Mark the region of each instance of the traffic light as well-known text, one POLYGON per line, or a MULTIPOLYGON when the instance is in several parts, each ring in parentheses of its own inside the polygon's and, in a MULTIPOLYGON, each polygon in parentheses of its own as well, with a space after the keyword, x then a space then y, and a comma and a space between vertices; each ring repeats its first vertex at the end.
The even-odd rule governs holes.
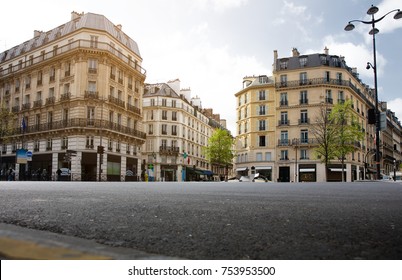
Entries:
POLYGON ((104 154, 104 146, 97 146, 97 153, 100 154, 104 154))

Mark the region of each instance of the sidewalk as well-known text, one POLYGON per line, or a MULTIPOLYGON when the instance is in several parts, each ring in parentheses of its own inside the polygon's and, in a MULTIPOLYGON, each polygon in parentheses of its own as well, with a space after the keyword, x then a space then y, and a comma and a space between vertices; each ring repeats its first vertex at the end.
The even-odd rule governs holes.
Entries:
POLYGON ((20 259, 29 260, 154 260, 175 259, 159 255, 150 254, 133 249, 107 246, 98 243, 93 240, 89 240, 81 238, 67 236, 54 233, 26 228, 13 225, 0 223, 0 259, 5 260, 16 260, 20 259))

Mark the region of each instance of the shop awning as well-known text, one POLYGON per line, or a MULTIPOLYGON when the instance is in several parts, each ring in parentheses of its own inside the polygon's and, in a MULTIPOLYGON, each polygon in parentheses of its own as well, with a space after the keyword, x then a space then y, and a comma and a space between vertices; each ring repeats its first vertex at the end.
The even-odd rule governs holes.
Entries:
POLYGON ((298 171, 303 172, 315 172, 315 168, 302 168, 298 171))
POLYGON ((213 175, 213 172, 209 170, 203 170, 203 174, 206 175, 213 175))
POLYGON ((236 171, 244 171, 248 168, 247 167, 243 167, 241 168, 237 168, 236 171))
POLYGON ((258 170, 271 170, 272 168, 272 166, 256 166, 255 169, 258 170))
MULTIPOLYGON (((330 168, 329 167, 330 171, 335 172, 342 172, 342 168, 330 168)), ((343 170, 346 171, 346 168, 343 170)))

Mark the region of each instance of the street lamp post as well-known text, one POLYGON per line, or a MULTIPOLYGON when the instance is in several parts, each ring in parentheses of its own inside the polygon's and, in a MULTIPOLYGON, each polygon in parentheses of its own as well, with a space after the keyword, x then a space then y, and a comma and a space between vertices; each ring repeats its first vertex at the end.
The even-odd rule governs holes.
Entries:
POLYGON ((354 20, 350 21, 344 29, 346 31, 352 31, 355 27, 351 22, 359 22, 365 24, 371 24, 372 28, 369 33, 373 39, 373 52, 374 66, 368 61, 366 69, 372 68, 374 71, 374 77, 375 99, 375 104, 376 126, 376 158, 375 156, 376 162, 376 172, 377 176, 376 177, 378 181, 380 178, 380 140, 379 136, 380 128, 380 114, 378 106, 378 93, 377 74, 376 47, 375 36, 379 31, 375 26, 375 24, 383 19, 391 13, 396 12, 393 19, 398 19, 402 18, 402 11, 398 9, 393 10, 387 13, 383 16, 377 19, 373 16, 379 11, 378 7, 372 5, 367 12, 368 15, 371 15, 371 21, 354 20))

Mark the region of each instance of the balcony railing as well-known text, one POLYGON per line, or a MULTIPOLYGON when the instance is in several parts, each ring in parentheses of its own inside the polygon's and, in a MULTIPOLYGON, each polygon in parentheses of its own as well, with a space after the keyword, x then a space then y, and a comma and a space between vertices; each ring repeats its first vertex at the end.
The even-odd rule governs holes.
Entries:
POLYGON ((127 104, 127 109, 132 112, 137 113, 135 114, 141 115, 141 110, 137 107, 133 105, 129 104, 127 104))
MULTIPOLYGON (((46 132, 50 130, 59 130, 69 128, 103 129, 106 130, 129 135, 131 137, 135 137, 145 139, 147 135, 141 131, 115 123, 103 120, 97 119, 73 118, 73 119, 58 121, 50 123, 46 123, 27 126, 25 132, 27 134, 31 133, 46 132)), ((21 133, 21 127, 16 127, 13 134, 17 135, 21 133)))
POLYGON ((309 124, 310 123, 310 119, 308 118, 303 118, 299 119, 299 125, 304 124, 309 124))
POLYGON ((89 99, 97 99, 99 98, 99 94, 98 91, 85 91, 84 96, 84 98, 89 99))
POLYGON ((109 96, 108 98, 109 102, 110 102, 118 106, 125 108, 125 102, 117 98, 110 95, 109 96))
POLYGON ((179 147, 167 146, 160 146, 159 148, 159 152, 161 153, 174 154, 178 154, 179 152, 179 147))
MULTIPOLYGON (((56 56, 58 56, 81 49, 87 49, 92 51, 96 50, 102 52, 107 52, 114 55, 114 56, 128 65, 133 69, 137 71, 142 75, 146 75, 146 71, 135 61, 133 61, 131 57, 123 55, 123 54, 108 43, 98 42, 95 47, 90 40, 77 40, 67 44, 50 51, 44 54, 39 54, 31 60, 27 60, 27 61, 21 64, 13 65, 12 67, 3 69, 0 73, 0 76, 5 77, 13 74, 19 71, 24 71, 25 68, 36 65, 37 64, 52 59, 56 56)), ((54 76, 50 76, 50 82, 54 82, 55 78, 54 76)), ((12 59, 11 55, 7 60, 12 59)), ((6 60, 2 60, 1 63, 5 62, 6 60)))
POLYGON ((367 97, 368 92, 362 93, 362 92, 359 88, 352 83, 352 81, 346 80, 335 79, 321 78, 315 78, 313 79, 302 80, 298 80, 283 82, 279 82, 275 84, 276 89, 277 88, 284 88, 304 87, 321 85, 323 86, 330 85, 348 87, 352 89, 354 91, 367 103, 372 103, 367 97))
POLYGON ((289 120, 279 120, 278 122, 278 126, 285 126, 289 125, 289 120))
POLYGON ((316 145, 318 144, 318 140, 314 138, 297 138, 293 139, 278 139, 278 146, 291 146, 295 147, 311 145, 316 145))

